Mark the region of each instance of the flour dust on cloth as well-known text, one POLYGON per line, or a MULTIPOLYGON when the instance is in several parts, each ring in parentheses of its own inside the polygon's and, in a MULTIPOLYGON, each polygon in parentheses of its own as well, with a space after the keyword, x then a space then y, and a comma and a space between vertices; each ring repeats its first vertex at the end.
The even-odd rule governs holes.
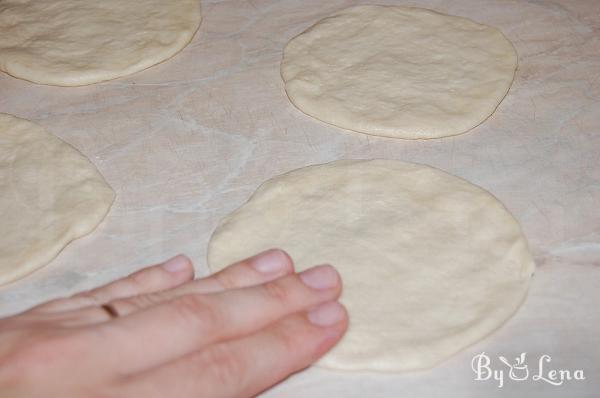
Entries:
POLYGON ((37 124, 0 112, 0 284, 18 279, 47 264, 71 241, 89 233, 104 219, 114 201, 114 193, 93 164, 83 155, 73 147, 46 131, 37 124))
POLYGON ((2 0, 0 4, 0 69, 15 77, 43 84, 63 86, 74 86, 85 85, 113 79, 140 71, 172 57, 188 44, 199 27, 201 20, 199 0, 10 0, 2 0))
POLYGON ((430 139, 461 134, 477 126, 492 114, 507 93, 512 83, 517 65, 517 55, 512 45, 499 30, 461 17, 451 16, 420 8, 397 6, 356 6, 341 11, 320 21, 290 41, 285 48, 281 68, 281 73, 289 99, 301 111, 322 121, 343 128, 372 135, 410 139, 430 139))
POLYGON ((339 269, 344 285, 341 300, 348 310, 350 318, 349 330, 338 345, 317 363, 321 366, 341 370, 403 371, 429 368, 488 335, 513 315, 525 298, 534 268, 526 240, 517 221, 497 199, 485 190, 464 180, 428 166, 389 160, 344 160, 295 170, 265 182, 244 205, 223 219, 211 238, 208 249, 208 261, 212 272, 271 247, 280 247, 290 253, 298 271, 325 262, 339 269))

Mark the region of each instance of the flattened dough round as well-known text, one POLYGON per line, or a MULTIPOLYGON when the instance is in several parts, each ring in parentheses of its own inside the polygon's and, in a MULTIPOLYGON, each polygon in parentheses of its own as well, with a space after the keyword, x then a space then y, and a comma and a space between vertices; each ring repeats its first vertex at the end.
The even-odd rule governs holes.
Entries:
POLYGON ((456 135, 468 131, 481 123, 492 114, 511 86, 517 64, 517 55, 512 45, 499 30, 464 18, 441 14, 427 9, 396 6, 356 6, 341 11, 319 22, 289 42, 285 48, 281 69, 286 91, 293 104, 303 112, 320 120, 340 127, 372 135, 410 139, 426 139, 456 135))
POLYGON ((342 299, 350 314, 350 327, 342 341, 318 363, 323 367, 346 370, 403 371, 429 368, 487 335, 506 321, 524 301, 534 266, 526 241, 517 222, 499 201, 486 191, 459 178, 427 166, 388 160, 345 160, 296 170, 266 181, 244 205, 222 220, 209 242, 208 261, 213 271, 268 248, 279 247, 289 252, 299 271, 317 264, 330 263, 338 268, 344 283, 342 299))
POLYGON ((0 69, 15 77, 43 84, 66 86, 86 85, 135 73, 172 57, 189 43, 200 24, 201 18, 199 0, 5 0, 0 3, 0 69))
POLYGON ((69 242, 90 232, 104 219, 114 199, 114 193, 92 163, 73 147, 29 121, 0 113, 0 229, 0 284, 18 279, 50 262, 69 242))

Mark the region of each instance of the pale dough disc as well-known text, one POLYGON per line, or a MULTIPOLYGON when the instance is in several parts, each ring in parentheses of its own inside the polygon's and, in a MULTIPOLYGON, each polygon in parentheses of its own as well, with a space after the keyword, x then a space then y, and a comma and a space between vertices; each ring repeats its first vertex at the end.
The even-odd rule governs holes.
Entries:
POLYGON ((116 78, 134 73, 161 62, 173 56, 189 43, 201 23, 200 0, 5 0, 0 2, 0 69, 16 77, 38 83, 62 86, 73 86, 84 85, 116 78))
POLYGON ((305 113, 323 121, 343 128, 374 135, 412 139, 424 139, 456 135, 467 131, 478 125, 491 115, 507 93, 512 83, 517 63, 516 53, 512 45, 499 30, 464 18, 446 15, 425 9, 397 6, 356 6, 341 11, 319 22, 289 42, 285 48, 281 68, 286 91, 293 104, 305 113))
POLYGON ((281 247, 290 254, 299 270, 318 264, 330 263, 341 272, 344 285, 342 300, 350 314, 349 330, 341 342, 318 363, 324 367, 346 370, 402 371, 429 368, 494 331, 514 313, 525 298, 534 265, 520 226, 503 205, 488 192, 459 178, 427 166, 388 160, 345 160, 296 170, 267 181, 254 193, 248 202, 224 219, 214 233, 209 244, 208 261, 212 270, 216 271, 231 263, 272 247, 281 247))
POLYGON ((73 147, 31 122, 5 114, 0 113, 0 227, 0 284, 15 280, 47 264, 71 241, 92 231, 105 217, 114 199, 114 193, 92 163, 73 147))

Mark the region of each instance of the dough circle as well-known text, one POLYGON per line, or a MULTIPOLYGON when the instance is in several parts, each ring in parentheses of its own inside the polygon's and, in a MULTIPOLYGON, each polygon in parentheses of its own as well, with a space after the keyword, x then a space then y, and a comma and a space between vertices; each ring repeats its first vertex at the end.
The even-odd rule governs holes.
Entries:
POLYGON ((91 232, 105 217, 114 199, 114 193, 92 163, 73 147, 31 122, 9 115, 0 113, 0 212, 2 221, 0 225, 0 284, 18 279, 50 262, 69 242, 91 232))
POLYGON ((0 69, 15 77, 43 84, 63 86, 79 86, 117 78, 140 71, 172 57, 189 43, 201 23, 200 0, 12 0, 0 1, 0 69))
POLYGON ((499 201, 485 190, 454 176, 428 166, 389 160, 345 160, 299 169, 274 178, 264 183, 244 205, 223 219, 210 240, 207 260, 213 272, 267 248, 279 247, 291 254, 298 271, 317 264, 330 263, 340 271, 344 285, 341 299, 350 313, 350 329, 340 343, 319 362, 320 366, 344 370, 401 371, 429 368, 489 334, 511 317, 525 298, 534 266, 526 241, 517 222, 499 201))
POLYGON ((427 9, 398 6, 355 6, 341 11, 320 21, 289 42, 285 48, 281 68, 281 73, 289 99, 301 111, 322 121, 343 128, 373 135, 411 139, 427 139, 461 134, 477 126, 492 114, 507 93, 512 83, 517 65, 517 55, 512 45, 499 30, 464 18, 441 14, 427 9))

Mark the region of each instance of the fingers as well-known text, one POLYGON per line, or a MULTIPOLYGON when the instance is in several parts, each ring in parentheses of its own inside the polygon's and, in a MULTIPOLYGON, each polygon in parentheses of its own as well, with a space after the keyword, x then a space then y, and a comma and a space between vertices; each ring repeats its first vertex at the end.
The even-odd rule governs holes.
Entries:
POLYGON ((279 249, 271 249, 257 255, 231 265, 221 271, 204 278, 187 283, 169 291, 165 291, 158 294, 143 295, 116 300, 110 303, 112 308, 121 316, 125 316, 137 311, 189 294, 206 294, 219 292, 230 289, 253 286, 271 281, 294 272, 292 260, 285 252, 279 249))
POLYGON ((256 285, 271 281, 294 272, 292 260, 285 252, 279 249, 270 249, 257 255, 233 264, 218 272, 202 279, 190 281, 186 275, 193 275, 193 268, 186 257, 178 256, 162 264, 144 269, 110 284, 72 297, 55 300, 34 308, 28 312, 28 318, 34 321, 38 318, 46 321, 51 314, 52 320, 66 327, 77 327, 110 321, 113 317, 99 305, 109 302, 119 316, 125 316, 131 313, 183 295, 194 293, 207 294, 229 289, 256 285), (184 281, 177 285, 177 277, 184 281), (127 293, 135 293, 128 298, 127 293), (166 290, 173 285, 174 289, 166 290), (190 268, 192 273, 186 273, 190 268), (168 272, 164 272, 165 265, 168 272), (175 275, 168 274, 174 271, 175 275), (135 290, 135 286, 141 287, 135 290))
POLYGON ((181 285, 193 279, 194 274, 193 265, 187 257, 179 255, 163 263, 145 268, 126 277, 86 292, 80 293, 69 298, 54 300, 34 308, 33 311, 44 312, 68 311, 90 306, 97 306, 120 298, 152 293, 181 285))
POLYGON ((213 398, 246 397, 253 396, 285 378, 291 374, 306 367, 324 354, 341 338, 347 327, 348 319, 344 308, 338 302, 326 302, 307 313, 291 315, 259 332, 236 340, 211 346, 201 352, 191 354, 167 364, 128 378, 122 384, 127 396, 136 396, 150 398, 167 396, 181 398, 204 396, 213 398))
POLYGON ((68 315, 68 325, 71 326, 95 322, 102 322, 110 319, 104 311, 98 308, 99 305, 109 302, 122 317, 132 312, 188 293, 211 293, 233 288, 245 287, 264 283, 294 272, 293 262, 287 253, 279 249, 271 249, 231 265, 216 273, 201 279, 190 281, 193 277, 193 267, 186 257, 178 256, 161 264, 143 269, 127 277, 104 286, 67 298, 57 299, 33 308, 34 312, 46 313, 68 311, 83 309, 68 315), (164 290, 175 287, 180 287, 167 292, 164 290))
POLYGON ((186 284, 175 290, 177 295, 181 295, 191 293, 198 293, 203 294, 217 292, 229 289, 251 286, 261 284, 291 273, 294 271, 293 261, 285 251, 278 249, 270 249, 254 256, 231 265, 218 272, 204 278, 186 284))
POLYGON ((341 291, 341 282, 338 274, 332 266, 318 266, 298 274, 289 275, 261 285, 225 291, 208 295, 186 295, 101 325, 95 332, 104 341, 110 341, 110 345, 104 353, 104 357, 114 361, 111 366, 120 372, 136 371, 174 359, 211 344, 227 340, 257 331, 287 315, 301 311, 321 303, 337 299, 341 291))

